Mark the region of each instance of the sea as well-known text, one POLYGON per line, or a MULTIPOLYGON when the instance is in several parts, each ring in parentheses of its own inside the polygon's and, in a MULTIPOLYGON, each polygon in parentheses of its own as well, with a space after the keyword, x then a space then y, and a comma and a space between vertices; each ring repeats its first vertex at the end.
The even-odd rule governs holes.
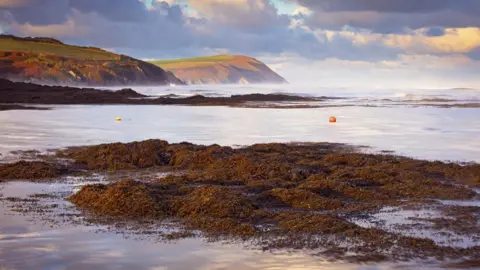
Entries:
MULTIPOLYGON (((86 145, 111 142, 126 142, 153 138, 176 142, 186 141, 201 144, 214 144, 238 146, 269 142, 334 142, 365 146, 371 151, 393 151, 397 154, 423 159, 465 162, 480 162, 480 89, 401 89, 329 88, 288 85, 226 85, 222 86, 189 86, 133 87, 138 93, 155 96, 169 95, 186 96, 199 95, 210 96, 228 96, 236 94, 276 93, 328 98, 316 104, 321 108, 238 108, 219 106, 214 107, 168 106, 101 105, 49 106, 54 110, 46 111, 0 111, 0 154, 6 155, 13 150, 42 150, 77 145, 86 145), (328 121, 331 116, 337 117, 337 123, 332 124, 328 121), (473 106, 460 107, 462 104, 477 104, 473 106), (116 121, 116 117, 121 117, 122 121, 116 121)), ((267 106, 302 105, 301 104, 267 104, 267 106)))
MULTIPOLYGON (((306 105, 299 102, 261 104, 260 108, 216 106, 212 107, 140 105, 42 105, 52 110, 21 110, 0 112, 0 161, 8 162, 16 159, 16 150, 36 150, 43 151, 71 146, 116 142, 130 142, 154 138, 175 142, 187 141, 198 144, 218 144, 238 147, 258 143, 283 142, 332 142, 363 146, 362 151, 377 153, 389 153, 422 159, 458 162, 480 162, 480 89, 421 89, 327 88, 319 86, 266 85, 177 86, 171 85, 159 87, 132 87, 136 92, 154 96, 172 95, 181 96, 203 95, 208 96, 229 96, 234 94, 277 93, 324 98, 314 104, 317 108, 292 108, 286 105, 306 105), (337 123, 328 123, 331 116, 337 117, 337 123)), ((329 260, 303 250, 265 251, 248 248, 239 243, 213 243, 200 239, 186 239, 168 243, 126 236, 98 226, 81 224, 60 226, 27 213, 21 214, 14 212, 7 204, 0 204, 0 269, 140 269, 163 270, 190 269, 297 269, 439 269, 437 264, 413 262, 359 264, 329 260)), ((15 182, 0 184, 0 193, 7 196, 28 198, 29 194, 67 191, 80 188, 77 180, 70 183, 54 184, 15 182)), ((115 91, 121 88, 108 88, 115 91)))

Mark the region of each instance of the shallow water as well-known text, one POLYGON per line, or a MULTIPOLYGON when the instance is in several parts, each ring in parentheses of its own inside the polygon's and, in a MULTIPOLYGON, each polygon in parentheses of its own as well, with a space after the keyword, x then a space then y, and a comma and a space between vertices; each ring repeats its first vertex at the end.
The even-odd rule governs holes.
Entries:
MULTIPOLYGON (((447 230, 441 230, 425 227, 421 229, 416 228, 414 225, 428 225, 429 223, 425 221, 417 221, 418 218, 422 219, 443 218, 442 212, 426 207, 422 209, 410 210, 394 207, 386 207, 372 216, 371 219, 356 220, 352 220, 353 222, 362 227, 369 228, 376 227, 386 231, 400 234, 406 236, 432 239, 438 246, 446 246, 467 248, 479 245, 477 238, 471 235, 459 235, 447 230)), ((480 201, 471 201, 467 202, 459 201, 444 201, 446 205, 471 206, 480 206, 480 201)))
POLYGON ((203 144, 240 145, 267 142, 289 142, 294 141, 337 142, 370 146, 374 150, 392 150, 399 154, 425 159, 432 159, 480 162, 480 109, 410 108, 401 107, 381 108, 354 107, 305 109, 257 109, 217 107, 157 106, 57 106, 52 111, 10 111, 0 112, 0 153, 5 154, 13 150, 44 149, 78 145, 120 141, 125 142, 155 138, 176 142, 186 141, 203 144), (336 115, 339 120, 336 124, 327 123, 330 115, 336 115), (114 121, 116 116, 120 116, 124 119, 120 122, 114 121))
POLYGON ((322 96, 345 98, 330 100, 324 104, 348 105, 353 107, 294 109, 273 109, 213 107, 165 106, 55 106, 53 111, 0 111, 0 154, 5 154, 12 150, 43 149, 83 144, 95 144, 107 142, 142 140, 150 138, 159 138, 174 142, 186 141, 204 144, 241 145, 266 142, 288 142, 293 141, 338 142, 370 146, 374 151, 387 150, 423 159, 432 159, 480 162, 480 108, 442 108, 421 106, 412 100, 434 99, 457 100, 453 102, 480 102, 480 90, 452 90, 334 89, 315 87, 297 87, 292 85, 228 86, 137 87, 133 90, 150 95, 176 94, 189 95, 208 93, 217 96, 254 93, 291 93, 299 95, 322 96), (339 120, 335 125, 327 122, 332 114, 339 120), (117 116, 123 117, 121 122, 114 121, 117 116))

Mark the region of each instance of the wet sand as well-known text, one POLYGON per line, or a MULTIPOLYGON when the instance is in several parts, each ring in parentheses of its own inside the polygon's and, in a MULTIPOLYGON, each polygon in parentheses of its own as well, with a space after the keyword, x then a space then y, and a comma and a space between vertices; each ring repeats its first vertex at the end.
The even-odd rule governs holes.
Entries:
MULTIPOLYGON (((309 250, 334 260, 347 260, 352 262, 405 260, 435 258, 437 262, 471 264, 479 259, 479 196, 474 190, 480 186, 480 165, 431 162, 388 155, 375 155, 358 153, 355 147, 339 144, 315 143, 289 144, 261 144, 238 148, 196 145, 187 143, 173 144, 158 140, 148 140, 143 142, 107 144, 88 147, 75 147, 58 151, 55 156, 38 156, 38 161, 1 165, 0 170, 6 172, 0 176, 3 181, 25 180, 55 183, 70 175, 79 177, 108 172, 111 177, 109 182, 87 185, 75 193, 63 194, 63 198, 77 206, 91 222, 115 227, 134 222, 134 231, 168 240, 196 237, 203 237, 214 241, 227 240, 240 242, 259 250, 309 250), (159 233, 152 230, 152 224, 174 224, 175 233, 159 233), (384 217, 394 214, 402 216, 390 225, 384 217)), ((4 199, 15 204, 18 211, 42 212, 49 209, 31 206, 35 201, 49 198, 48 194, 39 194, 29 201, 12 198, 4 199)))

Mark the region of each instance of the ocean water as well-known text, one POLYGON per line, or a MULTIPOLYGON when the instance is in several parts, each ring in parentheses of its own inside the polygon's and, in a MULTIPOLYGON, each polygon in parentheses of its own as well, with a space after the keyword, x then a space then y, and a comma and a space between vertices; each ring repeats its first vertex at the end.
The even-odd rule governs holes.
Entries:
MULTIPOLYGON (((156 96, 173 94, 181 96, 201 95, 212 96, 228 96, 234 94, 265 93, 279 93, 332 98, 317 104, 325 107, 302 109, 163 106, 138 106, 120 105, 98 106, 88 105, 66 106, 53 106, 51 111, 0 111, 0 161, 16 157, 9 151, 22 150, 44 150, 62 147, 120 141, 124 142, 157 138, 173 142, 189 141, 194 143, 230 145, 235 146, 269 142, 336 142, 367 146, 366 151, 393 151, 397 154, 425 159, 480 162, 480 108, 441 108, 433 105, 480 103, 480 90, 470 89, 377 89, 327 88, 289 85, 235 86, 213 86, 135 87, 135 91, 156 96), (328 122, 329 116, 337 116, 338 122, 334 124, 328 122), (118 115, 123 121, 114 121, 118 115)), ((87 225, 57 227, 38 219, 31 215, 12 212, 4 203, 0 201, 0 269, 163 269, 370 269, 419 269, 418 262, 383 264, 350 264, 342 262, 333 263, 304 251, 266 252, 246 249, 240 245, 207 243, 200 239, 189 239, 171 243, 129 239, 113 232, 95 233, 95 228, 87 225)), ((28 194, 72 190, 79 186, 13 182, 0 185, 0 192, 7 196, 29 197, 28 194)), ((380 213, 378 220, 397 220, 409 216, 380 213)), ((437 265, 422 264, 421 269, 436 269, 437 265)))
POLYGON ((173 142, 187 141, 204 144, 239 145, 268 142, 290 142, 294 141, 337 142, 368 146, 370 151, 393 151, 397 154, 424 159, 447 160, 464 162, 473 161, 480 162, 480 108, 445 108, 431 105, 441 105, 471 103, 480 103, 480 90, 470 89, 450 89, 438 90, 424 89, 406 90, 384 89, 332 89, 289 85, 231 86, 217 86, 138 87, 133 90, 150 95, 174 94, 184 96, 199 94, 213 96, 228 96, 234 94, 265 93, 285 93, 298 95, 335 98, 317 104, 325 107, 320 108, 294 109, 209 107, 171 106, 132 106, 128 105, 90 106, 54 106, 52 111, 0 111, 0 154, 6 155, 13 150, 43 149, 118 141, 124 142, 154 138, 164 139, 173 142), (337 124, 329 124, 329 116, 337 116, 337 124), (123 117, 121 122, 114 121, 117 116, 123 117))

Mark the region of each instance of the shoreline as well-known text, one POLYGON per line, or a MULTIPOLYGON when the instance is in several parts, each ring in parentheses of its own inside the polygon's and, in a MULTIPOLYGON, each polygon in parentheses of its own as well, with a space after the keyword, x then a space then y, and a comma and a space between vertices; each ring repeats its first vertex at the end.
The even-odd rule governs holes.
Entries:
POLYGON ((243 107, 247 106, 251 102, 315 102, 327 100, 324 98, 313 98, 290 95, 278 94, 256 94, 234 95, 227 97, 206 97, 201 95, 197 95, 188 97, 177 97, 169 95, 163 96, 149 96, 140 94, 129 88, 116 91, 94 89, 92 88, 82 88, 40 85, 29 83, 12 82, 4 79, 0 79, 0 104, 16 104, 59 105, 178 105, 201 106, 222 106, 243 107))
MULTIPOLYGON (((20 162, 0 166, 3 181, 26 180, 32 182, 56 182, 68 176, 80 177, 100 173, 109 175, 110 182, 84 186, 79 192, 60 198, 74 203, 90 219, 94 219, 97 224, 119 224, 132 221, 139 232, 147 230, 141 222, 174 222, 181 233, 163 236, 167 238, 188 238, 194 235, 214 239, 230 239, 252 244, 263 250, 307 249, 325 248, 323 255, 354 261, 387 261, 433 256, 440 260, 478 260, 478 246, 457 247, 453 236, 445 246, 431 239, 402 233, 418 230, 445 230, 477 241, 480 206, 447 205, 440 201, 465 201, 478 202, 480 196, 472 189, 480 187, 480 164, 462 166, 450 163, 432 162, 388 155, 358 153, 354 147, 341 144, 317 143, 290 144, 272 143, 233 148, 216 145, 206 146, 187 143, 172 144, 159 140, 148 140, 143 142, 120 143, 73 147, 61 150, 54 156, 38 156, 38 161, 20 162), (390 208, 400 211, 430 211, 442 213, 443 218, 427 217, 412 219, 412 224, 403 224, 400 231, 394 232, 383 226, 364 227, 361 223, 375 224, 374 218, 390 208), (353 257, 348 256, 348 252, 358 253, 353 257), (338 248, 346 244, 348 249, 338 248)), ((21 201, 17 208, 28 209, 31 202, 21 201)))
POLYGON ((28 106, 16 104, 0 104, 0 111, 20 110, 50 110, 51 108, 46 107, 42 107, 28 106))
POLYGON ((198 94, 186 97, 177 96, 173 94, 168 94, 161 96, 150 96, 141 94, 129 88, 116 91, 91 88, 81 88, 65 86, 40 85, 32 83, 14 82, 4 79, 0 79, 0 111, 13 110, 45 110, 49 108, 38 108, 27 105, 173 105, 196 106, 225 106, 239 108, 264 109, 311 109, 353 107, 365 107, 374 108, 403 106, 415 108, 420 107, 446 109, 450 108, 479 109, 480 105, 475 99, 469 102, 446 99, 429 99, 396 101, 389 99, 384 99, 371 103, 353 104, 349 103, 343 104, 328 103, 329 101, 349 98, 324 96, 314 97, 306 97, 297 95, 273 93, 267 94, 252 93, 232 95, 228 97, 209 97, 198 94))

